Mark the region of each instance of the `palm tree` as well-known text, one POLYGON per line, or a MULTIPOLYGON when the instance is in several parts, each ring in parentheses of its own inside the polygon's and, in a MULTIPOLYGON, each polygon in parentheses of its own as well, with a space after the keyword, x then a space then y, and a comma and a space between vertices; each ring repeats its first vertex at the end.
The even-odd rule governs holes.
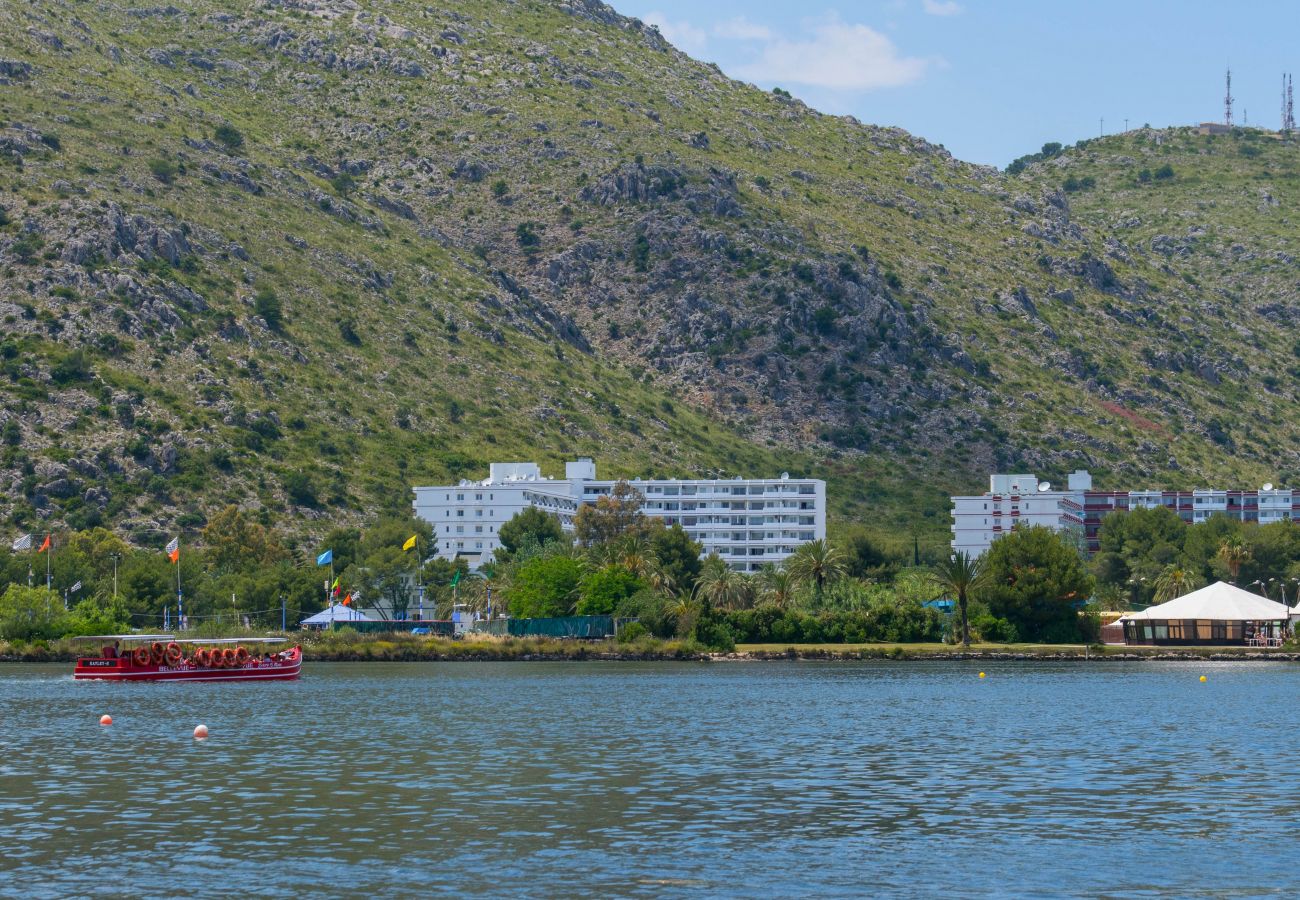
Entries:
POLYGON ((1240 537, 1235 536, 1224 539, 1219 547, 1217 556, 1228 568, 1231 581, 1234 585, 1239 575, 1241 567, 1252 558, 1251 550, 1243 543, 1240 537))
POLYGON ((786 567, 793 577, 813 584, 816 598, 820 602, 826 584, 839 578, 844 573, 845 567, 840 552, 825 539, 819 539, 800 545, 787 561, 786 567))
POLYGON ((946 592, 956 595, 961 618, 962 642, 964 647, 969 647, 970 642, 968 610, 968 604, 971 594, 982 586, 985 576, 984 558, 969 554, 964 551, 958 551, 949 559, 936 566, 936 576, 946 592))
POLYGON ((644 577, 654 591, 664 596, 670 596, 674 595, 678 587, 672 571, 661 564, 658 559, 653 558, 644 577))
POLYGON ((719 609, 731 609, 741 607, 750 593, 748 581, 744 575, 732 569, 718 557, 710 557, 706 562, 696 583, 695 591, 698 598, 719 609))
POLYGON ((789 606, 793 600, 799 584, 798 580, 786 569, 773 566, 765 566, 758 576, 760 595, 763 599, 783 609, 789 606))
POLYGON ((1155 588, 1154 599, 1156 603, 1162 603, 1184 595, 1202 586, 1200 580, 1194 571, 1182 566, 1171 564, 1158 577, 1155 582, 1155 588))

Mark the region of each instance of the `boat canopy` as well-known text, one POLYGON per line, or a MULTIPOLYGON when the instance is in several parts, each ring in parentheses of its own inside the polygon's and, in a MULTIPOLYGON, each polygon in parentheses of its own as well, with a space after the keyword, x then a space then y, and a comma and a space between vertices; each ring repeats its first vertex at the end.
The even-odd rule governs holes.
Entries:
POLYGON ((288 638, 280 637, 215 638, 188 638, 175 634, 146 635, 136 634, 79 636, 71 639, 78 641, 101 641, 106 640, 148 642, 161 641, 191 644, 223 644, 280 643, 286 642, 288 638))

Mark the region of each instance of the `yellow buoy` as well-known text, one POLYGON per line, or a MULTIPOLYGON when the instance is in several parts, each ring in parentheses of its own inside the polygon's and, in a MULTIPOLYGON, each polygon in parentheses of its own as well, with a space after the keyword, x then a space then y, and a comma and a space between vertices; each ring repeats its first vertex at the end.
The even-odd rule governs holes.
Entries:
POLYGON ((986 677, 986 673, 981 671, 978 676, 978 677, 982 679, 986 677))
POLYGON ((206 725, 198 724, 194 730, 194 739, 206 739, 208 736, 208 729, 206 725))
POLYGON ((99 724, 102 726, 109 726, 113 724, 112 716, 105 714, 100 717, 99 724))
POLYGON ((1207 681, 1207 677, 1203 675, 1199 678, 1200 682, 1205 682, 1207 681))

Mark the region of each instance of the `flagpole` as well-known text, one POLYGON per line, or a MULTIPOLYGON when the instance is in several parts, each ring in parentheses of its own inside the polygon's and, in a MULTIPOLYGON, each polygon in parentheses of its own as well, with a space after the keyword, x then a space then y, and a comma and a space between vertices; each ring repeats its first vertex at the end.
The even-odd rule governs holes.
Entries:
POLYGON ((175 559, 177 583, 178 615, 178 627, 183 621, 183 607, 181 581, 179 543, 178 541, 176 561, 175 559))
POLYGON ((47 562, 47 594, 52 595, 51 559, 53 552, 52 536, 47 533, 47 539, 49 546, 46 552, 47 562))

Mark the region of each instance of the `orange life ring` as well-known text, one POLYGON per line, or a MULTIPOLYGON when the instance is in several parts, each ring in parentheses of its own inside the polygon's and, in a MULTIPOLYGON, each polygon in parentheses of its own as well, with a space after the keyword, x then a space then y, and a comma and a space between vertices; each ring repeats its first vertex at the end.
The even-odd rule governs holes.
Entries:
POLYGON ((236 647, 235 656, 235 662, 237 666, 241 666, 247 663, 250 655, 248 650, 242 646, 236 647))
POLYGON ((235 648, 227 647, 222 650, 223 663, 225 667, 233 667, 236 660, 236 653, 235 648))
POLYGON ((162 643, 155 641, 149 648, 151 659, 154 664, 161 664, 165 658, 165 650, 162 643))
POLYGON ((135 648, 132 652, 132 660, 135 666, 148 666, 151 662, 151 653, 149 648, 142 646, 135 648))
POLYGON ((200 647, 193 653, 193 661, 197 667, 207 667, 207 649, 200 647))
POLYGON ((169 666, 176 666, 183 658, 183 653, 180 647, 176 642, 172 641, 167 644, 164 651, 164 656, 166 661, 169 666))

